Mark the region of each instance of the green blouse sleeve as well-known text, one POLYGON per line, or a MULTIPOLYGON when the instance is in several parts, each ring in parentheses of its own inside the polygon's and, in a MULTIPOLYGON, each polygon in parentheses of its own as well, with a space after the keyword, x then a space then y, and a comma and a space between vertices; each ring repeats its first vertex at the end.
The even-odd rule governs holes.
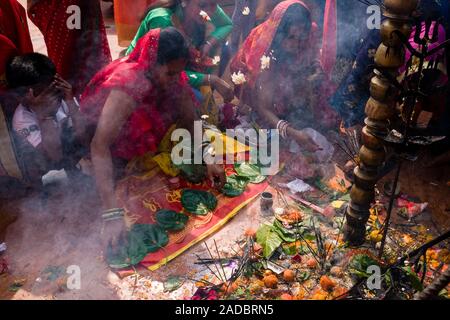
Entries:
POLYGON ((173 26, 171 17, 173 13, 169 9, 161 8, 157 8, 150 11, 142 22, 133 40, 127 50, 126 55, 130 54, 134 49, 139 39, 149 32, 152 29, 160 28, 163 29, 170 26, 173 26))
POLYGON ((215 38, 220 41, 221 41, 227 38, 227 36, 231 33, 233 26, 232 21, 228 15, 224 12, 222 8, 218 5, 216 10, 214 14, 211 18, 211 23, 214 25, 215 29, 211 34, 211 36, 215 38))
POLYGON ((186 70, 186 73, 189 79, 189 83, 191 87, 197 88, 197 89, 203 85, 204 81, 206 75, 202 73, 186 70))

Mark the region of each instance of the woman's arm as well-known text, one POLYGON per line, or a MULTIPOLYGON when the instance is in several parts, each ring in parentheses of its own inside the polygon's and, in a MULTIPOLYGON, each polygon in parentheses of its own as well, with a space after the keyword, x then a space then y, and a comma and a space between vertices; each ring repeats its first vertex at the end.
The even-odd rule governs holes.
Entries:
POLYGON ((217 90, 223 98, 225 102, 229 102, 234 99, 234 94, 232 86, 222 79, 215 75, 209 74, 205 74, 197 72, 187 70, 186 73, 188 77, 190 86, 194 88, 198 89, 202 86, 210 86, 213 90, 217 90))
POLYGON ((263 72, 259 78, 255 86, 254 90, 253 95, 256 99, 254 100, 257 102, 256 109, 258 113, 263 119, 267 123, 272 127, 270 128, 275 128, 280 120, 277 115, 273 112, 273 108, 272 104, 273 100, 273 81, 270 77, 270 72, 263 72))
POLYGON ((114 170, 110 148, 133 111, 135 104, 131 97, 123 92, 117 90, 113 90, 106 101, 102 113, 100 117, 94 137, 91 144, 91 155, 97 187, 103 204, 104 209, 116 208, 117 206, 114 194, 114 170))
MULTIPOLYGON (((256 109, 259 114, 271 128, 269 129, 277 129, 278 124, 281 119, 273 112, 273 97, 275 93, 273 83, 273 79, 270 78, 270 72, 265 72, 260 78, 257 83, 255 87, 256 93, 256 98, 257 104, 256 109)), ((290 126, 288 126, 286 132, 288 137, 296 141, 300 146, 309 151, 317 151, 319 148, 312 140, 310 137, 300 130, 297 129, 290 126)))
POLYGON ((215 29, 211 34, 212 39, 211 40, 213 46, 220 42, 225 40, 231 32, 233 28, 233 24, 231 19, 223 10, 218 4, 214 13, 211 17, 211 23, 214 25, 215 29))
MULTIPOLYGON (((183 128, 189 131, 193 137, 194 133, 194 121, 199 120, 196 112, 191 93, 189 92, 190 88, 184 87, 181 95, 180 96, 180 103, 181 109, 180 120, 177 127, 183 128)), ((207 164, 207 175, 210 180, 213 184, 213 186, 221 191, 226 182, 226 177, 224 169, 222 165, 214 164, 207 164)), ((192 149, 195 148, 193 144, 192 149)))
POLYGON ((189 86, 184 86, 180 88, 181 92, 179 98, 177 102, 180 107, 180 115, 179 120, 177 128, 178 127, 188 130, 193 137, 194 133, 194 121, 199 120, 197 113, 190 90, 191 90, 189 86))

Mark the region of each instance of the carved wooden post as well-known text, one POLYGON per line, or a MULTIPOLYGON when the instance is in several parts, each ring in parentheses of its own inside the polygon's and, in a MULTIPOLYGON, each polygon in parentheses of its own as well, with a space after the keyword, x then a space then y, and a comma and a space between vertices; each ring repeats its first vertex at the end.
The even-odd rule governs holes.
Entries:
MULTIPOLYGON (((374 199, 374 188, 379 178, 379 171, 385 160, 386 155, 382 138, 388 133, 388 121, 395 111, 395 100, 396 90, 384 76, 375 70, 375 77, 371 79, 370 91, 371 97, 367 102, 365 111, 367 116, 365 120, 365 126, 362 131, 362 141, 363 145, 359 152, 360 164, 354 171, 355 182, 351 192, 351 200, 347 209, 344 231, 345 239, 350 245, 357 246, 362 244, 365 240, 366 224, 368 220, 370 206, 374 199)), ((409 39, 412 28, 411 21, 411 14, 416 9, 418 0, 384 0, 384 14, 386 18, 381 27, 382 42, 378 48, 375 58, 376 68, 397 77, 399 68, 404 64, 405 54, 405 49, 399 38, 392 32, 398 30, 409 39)))

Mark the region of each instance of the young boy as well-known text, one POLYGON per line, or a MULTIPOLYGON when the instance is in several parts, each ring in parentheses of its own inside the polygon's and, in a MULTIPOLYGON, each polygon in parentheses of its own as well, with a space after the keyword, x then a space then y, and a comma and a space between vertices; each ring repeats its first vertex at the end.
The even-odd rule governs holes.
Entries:
POLYGON ((18 147, 18 155, 26 176, 33 183, 40 184, 42 176, 51 170, 59 170, 64 168, 68 174, 75 172, 76 165, 86 151, 78 144, 76 138, 80 132, 76 130, 82 122, 77 100, 73 95, 71 85, 57 74, 55 65, 48 57, 37 53, 32 53, 15 57, 6 66, 6 78, 9 88, 13 90, 18 97, 20 103, 14 113, 12 126, 15 133, 18 147))

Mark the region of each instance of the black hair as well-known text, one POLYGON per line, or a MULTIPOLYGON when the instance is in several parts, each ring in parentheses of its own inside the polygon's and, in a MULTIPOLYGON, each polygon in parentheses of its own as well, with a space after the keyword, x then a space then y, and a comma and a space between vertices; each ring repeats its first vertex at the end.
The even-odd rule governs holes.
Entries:
POLYGON ((47 56, 37 53, 30 53, 23 55, 14 57, 7 63, 6 70, 6 80, 10 88, 17 88, 33 86, 39 84, 51 82, 56 74, 56 68, 53 62, 47 56))
POLYGON ((310 32, 312 25, 312 20, 310 11, 301 4, 293 4, 287 9, 283 17, 277 30, 271 46, 271 49, 282 50, 281 44, 288 34, 291 26, 303 26, 306 32, 310 32))
POLYGON ((186 40, 182 34, 174 27, 169 27, 161 30, 159 39, 157 61, 158 65, 163 65, 175 60, 182 59, 189 60, 190 55, 188 45, 186 40))
MULTIPOLYGON (((195 21, 191 21, 192 28, 190 36, 193 44, 198 49, 204 42, 206 38, 206 25, 203 23, 199 23, 195 21)), ((174 12, 179 9, 179 10, 184 11, 181 0, 172 0, 166 2, 164 6, 160 3, 156 2, 148 7, 145 13, 141 19, 141 22, 146 18, 151 11, 157 8, 166 8, 171 10, 174 12)))
POLYGON ((160 2, 156 1, 156 2, 148 6, 144 14, 141 19, 141 22, 146 18, 151 11, 157 8, 165 8, 173 10, 178 6, 181 5, 181 0, 170 0, 172 1, 167 1, 164 5, 160 2))

